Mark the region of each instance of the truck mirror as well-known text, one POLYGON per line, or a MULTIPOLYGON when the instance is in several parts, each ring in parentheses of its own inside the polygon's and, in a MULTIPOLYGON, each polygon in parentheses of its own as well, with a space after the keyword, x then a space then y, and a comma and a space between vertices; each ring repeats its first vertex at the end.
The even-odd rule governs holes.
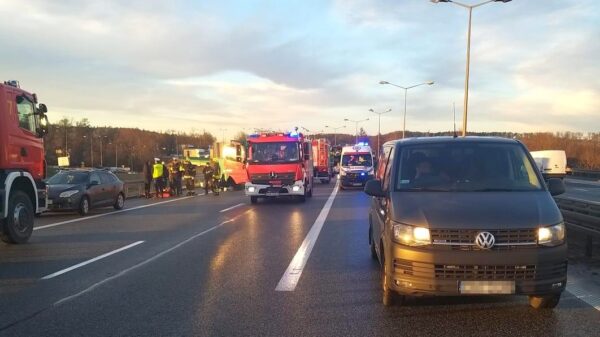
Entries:
POLYGON ((42 115, 41 117, 40 115, 40 120, 39 125, 36 129, 37 134, 39 138, 43 138, 44 136, 48 134, 48 126, 49 124, 48 119, 46 115, 42 115))
POLYGON ((307 154, 304 155, 304 160, 310 160, 310 156, 307 154))
POLYGON ((46 105, 44 104, 39 104, 38 106, 37 113, 39 114, 43 114, 47 113, 48 110, 46 105))

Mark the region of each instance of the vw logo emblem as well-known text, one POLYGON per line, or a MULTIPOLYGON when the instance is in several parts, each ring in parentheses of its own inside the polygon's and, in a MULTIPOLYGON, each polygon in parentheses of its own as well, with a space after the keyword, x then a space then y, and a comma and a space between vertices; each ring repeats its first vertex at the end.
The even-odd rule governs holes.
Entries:
POLYGON ((477 234, 475 241, 475 243, 479 248, 484 249, 490 249, 494 246, 495 242, 495 238, 492 233, 486 232, 481 232, 477 234))

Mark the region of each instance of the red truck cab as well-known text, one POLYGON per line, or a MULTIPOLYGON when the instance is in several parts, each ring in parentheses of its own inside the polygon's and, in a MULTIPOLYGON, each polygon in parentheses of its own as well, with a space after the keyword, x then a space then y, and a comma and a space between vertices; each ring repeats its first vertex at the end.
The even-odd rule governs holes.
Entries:
POLYGON ((265 133, 248 136, 248 152, 247 165, 248 181, 245 185, 245 194, 250 197, 251 203, 256 203, 259 198, 290 196, 299 198, 302 202, 312 196, 313 184, 313 158, 311 142, 300 133, 294 131, 285 133, 265 133))
POLYGON ((0 84, 0 239, 6 242, 17 243, 23 243, 28 240, 33 230, 34 216, 45 210, 47 205, 46 187, 43 181, 46 174, 46 164, 45 160, 43 138, 47 131, 47 107, 43 104, 37 105, 37 96, 21 89, 17 81, 8 81, 0 84))

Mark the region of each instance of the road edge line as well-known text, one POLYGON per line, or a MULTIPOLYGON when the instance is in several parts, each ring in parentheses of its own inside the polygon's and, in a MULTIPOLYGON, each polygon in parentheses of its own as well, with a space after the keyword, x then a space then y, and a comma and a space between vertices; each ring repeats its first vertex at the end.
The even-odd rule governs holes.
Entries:
POLYGON ((280 280, 275 289, 275 291, 294 291, 298 283, 304 268, 305 267, 323 226, 331 209, 334 200, 337 194, 339 187, 339 179, 334 188, 318 216, 290 263, 280 280))

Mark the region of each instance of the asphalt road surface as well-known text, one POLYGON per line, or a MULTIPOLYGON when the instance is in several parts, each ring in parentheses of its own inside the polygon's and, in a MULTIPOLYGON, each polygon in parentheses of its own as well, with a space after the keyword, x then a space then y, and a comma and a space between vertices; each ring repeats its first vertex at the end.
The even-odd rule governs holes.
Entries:
POLYGON ((566 193, 562 196, 572 198, 589 201, 600 202, 600 181, 585 180, 581 179, 573 178, 565 178, 564 183, 565 181, 566 193))
POLYGON ((251 205, 241 192, 226 192, 219 196, 207 195, 160 200, 129 200, 124 211, 100 210, 85 218, 70 214, 42 215, 29 245, 0 245, 0 336, 393 336, 597 336, 600 329, 600 304, 593 306, 599 295, 598 288, 570 270, 568 290, 555 310, 537 311, 528 307, 526 297, 418 298, 401 307, 383 308, 380 299, 378 263, 370 258, 367 237, 367 196, 359 191, 334 191, 334 183, 317 186, 313 197, 305 202, 278 200, 251 205))

